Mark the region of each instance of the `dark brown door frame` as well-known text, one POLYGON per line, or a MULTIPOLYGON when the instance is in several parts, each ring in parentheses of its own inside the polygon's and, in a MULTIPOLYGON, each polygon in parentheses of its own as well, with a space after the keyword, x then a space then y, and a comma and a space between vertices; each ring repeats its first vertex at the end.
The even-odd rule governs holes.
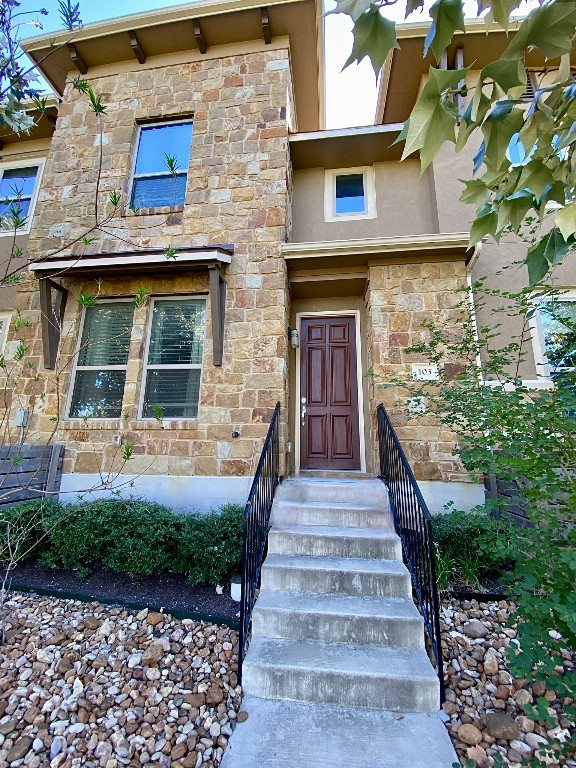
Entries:
MULTIPOLYGON (((300 334, 300 348, 298 352, 298 359, 296 388, 298 401, 296 406, 297 454, 297 470, 305 470, 309 468, 324 469, 365 471, 365 458, 363 404, 363 395, 361 369, 358 363, 361 354, 360 341, 360 313, 356 310, 344 310, 337 312, 324 312, 298 313, 297 318, 300 334), (304 334, 309 324, 315 320, 328 322, 327 328, 333 327, 329 323, 337 323, 338 319, 346 320, 349 331, 347 344, 350 354, 348 370, 352 395, 351 406, 353 455, 349 460, 337 456, 338 452, 332 454, 328 462, 319 461, 320 466, 311 467, 304 453, 305 449, 304 443, 309 430, 301 427, 301 401, 306 384, 304 383, 305 363, 303 356, 306 348, 306 341, 304 334)), ((339 420, 341 426, 344 420, 337 415, 334 424, 339 420)), ((329 345, 326 350, 328 355, 331 349, 329 345)), ((308 413, 309 404, 307 401, 306 405, 308 413)))

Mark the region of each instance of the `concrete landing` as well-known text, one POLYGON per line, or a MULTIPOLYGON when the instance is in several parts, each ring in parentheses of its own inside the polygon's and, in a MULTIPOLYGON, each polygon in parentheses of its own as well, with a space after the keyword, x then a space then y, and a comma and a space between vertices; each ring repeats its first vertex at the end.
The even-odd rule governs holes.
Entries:
POLYGON ((276 701, 247 697, 241 707, 249 713, 249 719, 237 728, 221 763, 221 768, 450 768, 458 760, 445 727, 437 715, 415 714, 394 715, 388 712, 288 701, 276 701))

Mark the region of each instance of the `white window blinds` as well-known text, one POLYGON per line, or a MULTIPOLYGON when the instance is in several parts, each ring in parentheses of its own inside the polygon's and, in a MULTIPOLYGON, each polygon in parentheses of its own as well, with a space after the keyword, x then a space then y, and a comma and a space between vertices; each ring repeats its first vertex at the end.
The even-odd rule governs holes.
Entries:
POLYGON ((76 364, 75 379, 69 414, 70 418, 119 418, 121 413, 134 311, 134 305, 130 302, 100 302, 94 306, 86 308, 82 336, 76 364))
POLYGON ((197 418, 205 328, 205 299, 190 299, 185 300, 155 300, 153 310, 146 366, 145 388, 142 414, 143 418, 197 418))

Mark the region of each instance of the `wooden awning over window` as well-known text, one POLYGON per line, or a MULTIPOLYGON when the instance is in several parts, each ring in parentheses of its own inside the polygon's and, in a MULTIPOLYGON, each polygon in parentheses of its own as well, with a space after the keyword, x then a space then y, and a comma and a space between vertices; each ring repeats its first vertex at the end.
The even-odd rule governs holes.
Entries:
POLYGON ((67 289, 55 281, 59 278, 73 278, 88 275, 101 276, 112 273, 132 274, 146 272, 163 272, 208 270, 210 277, 209 286, 213 342, 213 362, 215 366, 222 366, 226 295, 226 284, 222 273, 225 266, 230 263, 234 247, 230 244, 213 246, 174 249, 174 256, 167 258, 165 249, 161 249, 75 256, 69 254, 30 263, 29 268, 39 280, 44 366, 52 370, 55 366, 67 293, 67 289))

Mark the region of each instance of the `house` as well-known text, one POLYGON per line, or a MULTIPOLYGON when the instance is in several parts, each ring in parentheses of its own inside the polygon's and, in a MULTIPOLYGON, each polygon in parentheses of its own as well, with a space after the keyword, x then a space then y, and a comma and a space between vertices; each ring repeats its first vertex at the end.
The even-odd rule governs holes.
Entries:
MULTIPOLYGON (((376 404, 394 400, 366 371, 389 374, 412 369, 404 349, 419 338, 423 319, 451 322, 455 290, 523 255, 525 245, 486 245, 472 253, 467 247, 471 209, 459 203, 460 179, 470 173, 472 149, 456 156, 448 144, 422 176, 417 156, 400 163, 401 146, 394 143, 425 78, 429 62, 420 58, 425 25, 410 25, 401 30, 402 49, 393 51, 383 69, 375 125, 331 131, 323 126, 323 24, 318 0, 268 0, 265 6, 213 0, 89 24, 71 38, 66 32, 29 39, 23 47, 60 96, 54 132, 55 105, 27 139, 3 144, 0 189, 5 195, 5 179, 26 178, 28 223, 26 233, 30 272, 15 288, 1 289, 1 320, 15 308, 26 325, 7 334, 7 350, 25 336, 35 368, 21 373, 17 393, 18 407, 29 412, 26 442, 57 441, 65 446, 62 492, 123 488, 181 509, 206 508, 229 499, 244 500, 275 403, 280 401, 283 473, 319 470, 377 474, 375 423, 376 404), (85 77, 107 109, 100 117, 72 80, 85 77)), ((397 431, 432 510, 450 499, 469 507, 483 499, 483 490, 469 479, 453 455, 455 437, 432 421, 410 424, 396 408, 397 431)), ((504 47, 504 34, 472 25, 466 35, 457 34, 444 62, 482 63, 504 47)), ((534 346, 522 376, 540 385, 548 380, 541 329, 535 325, 534 346)), ((576 269, 568 262, 557 275, 560 286, 574 290, 576 269)), ((533 54, 528 65, 538 72, 544 64, 533 54)), ((508 272, 514 286, 522 272, 508 272)))

